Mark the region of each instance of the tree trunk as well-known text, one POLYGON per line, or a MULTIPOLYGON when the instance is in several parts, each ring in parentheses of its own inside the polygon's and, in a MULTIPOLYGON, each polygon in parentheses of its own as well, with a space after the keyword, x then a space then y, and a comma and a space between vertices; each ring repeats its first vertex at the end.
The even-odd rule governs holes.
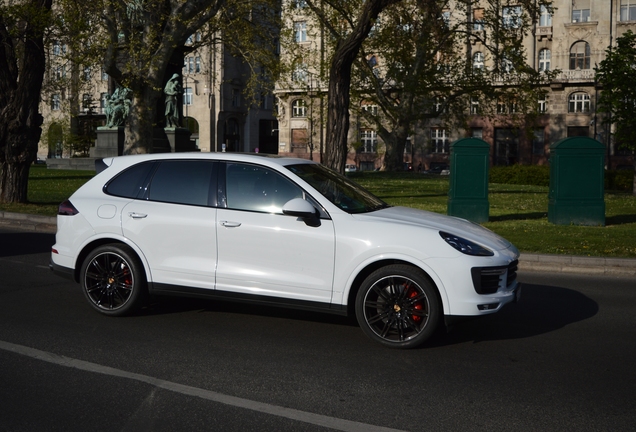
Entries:
POLYGON ((408 136, 409 126, 402 122, 390 133, 386 139, 382 137, 385 142, 386 150, 384 161, 384 170, 389 171, 402 171, 404 168, 404 152, 408 136))
POLYGON ((142 89, 138 93, 142 96, 135 94, 128 119, 125 125, 125 137, 123 155, 137 154, 152 153, 154 146, 154 131, 156 116, 156 108, 159 96, 148 87, 142 89))
POLYGON ((325 147, 325 158, 324 163, 329 167, 343 174, 348 151, 348 136, 350 120, 349 113, 350 98, 351 68, 358 54, 362 44, 366 38, 373 24, 382 10, 388 6, 399 2, 401 0, 367 0, 360 12, 356 26, 347 37, 339 42, 334 54, 330 69, 328 101, 327 127, 325 147))
POLYGON ((40 94, 45 70, 45 59, 43 39, 47 14, 51 10, 52 0, 32 0, 26 4, 31 10, 28 20, 21 22, 5 22, 5 17, 0 15, 0 91, 0 203, 27 203, 28 182, 29 170, 32 162, 36 160, 43 119, 39 111, 40 94), (18 38, 11 34, 11 30, 20 31, 18 38))

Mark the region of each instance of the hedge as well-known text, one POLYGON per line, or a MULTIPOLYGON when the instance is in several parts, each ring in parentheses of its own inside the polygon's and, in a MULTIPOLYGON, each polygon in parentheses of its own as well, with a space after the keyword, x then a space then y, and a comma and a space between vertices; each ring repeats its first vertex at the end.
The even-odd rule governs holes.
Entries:
MULTIPOLYGON (((514 165, 512 166, 493 166, 490 168, 489 179, 489 183, 545 186, 549 186, 550 182, 550 170, 549 166, 536 166, 514 165)), ((634 172, 630 170, 605 170, 605 189, 616 191, 631 191, 633 186, 634 172)))

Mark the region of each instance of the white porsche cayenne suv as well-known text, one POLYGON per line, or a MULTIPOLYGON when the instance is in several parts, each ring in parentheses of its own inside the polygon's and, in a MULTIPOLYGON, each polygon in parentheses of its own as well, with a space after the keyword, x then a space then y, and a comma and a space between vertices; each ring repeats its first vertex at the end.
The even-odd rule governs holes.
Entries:
POLYGON ((429 338, 437 327, 460 318, 491 314, 518 298, 520 287, 515 279, 519 253, 511 243, 477 224, 461 219, 405 207, 391 207, 355 183, 317 163, 300 159, 224 153, 168 153, 107 158, 96 162, 97 174, 59 207, 56 240, 51 253, 51 270, 78 281, 89 304, 103 314, 117 316, 134 313, 152 296, 176 295, 230 300, 356 316, 359 326, 370 338, 389 347, 404 348, 417 346, 429 338))

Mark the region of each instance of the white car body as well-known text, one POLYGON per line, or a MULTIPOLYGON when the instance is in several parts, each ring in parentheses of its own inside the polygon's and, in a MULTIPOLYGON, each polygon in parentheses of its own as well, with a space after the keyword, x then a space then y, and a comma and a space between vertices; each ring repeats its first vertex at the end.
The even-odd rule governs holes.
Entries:
POLYGON ((117 157, 103 160, 106 168, 68 198, 78 213, 71 215, 58 215, 58 229, 51 257, 51 269, 79 281, 83 262, 94 247, 106 244, 126 244, 140 260, 150 293, 220 297, 344 314, 350 313, 362 280, 371 270, 390 264, 410 266, 424 273, 430 280, 439 297, 441 312, 446 319, 490 314, 516 299, 519 289, 516 279, 516 262, 520 253, 511 243, 481 226, 461 219, 405 207, 389 207, 363 213, 348 213, 286 167, 313 163, 306 160, 223 153, 176 153, 117 157), (275 171, 300 187, 320 208, 321 216, 318 224, 310 224, 302 219, 278 211, 243 211, 218 205, 187 205, 113 196, 105 193, 105 184, 128 168, 145 161, 178 161, 207 160, 254 165, 275 171), (491 256, 466 255, 453 247, 440 236, 440 231, 469 240, 491 251, 491 256), (482 268, 497 274, 496 291, 485 294, 476 292, 473 270, 482 268))

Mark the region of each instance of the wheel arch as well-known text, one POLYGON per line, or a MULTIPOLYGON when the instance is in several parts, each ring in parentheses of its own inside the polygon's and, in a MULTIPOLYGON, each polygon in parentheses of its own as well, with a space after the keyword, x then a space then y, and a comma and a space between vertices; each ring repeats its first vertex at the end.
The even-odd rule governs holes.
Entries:
POLYGON ((437 299, 442 308, 442 317, 447 309, 448 301, 442 297, 447 295, 443 291, 443 287, 440 287, 441 283, 437 283, 434 277, 431 276, 431 270, 424 268, 404 259, 393 258, 376 261, 369 263, 358 272, 352 282, 347 297, 347 313, 351 316, 355 316, 355 299, 362 283, 369 275, 378 269, 386 266, 396 264, 410 266, 422 272, 422 273, 432 285, 437 296, 437 299))
POLYGON ((142 253, 133 245, 123 240, 110 237, 103 237, 92 240, 82 247, 81 251, 76 258, 73 277, 76 282, 80 283, 80 275, 82 264, 86 258, 92 251, 101 246, 109 244, 116 245, 121 245, 127 247, 139 260, 143 267, 147 282, 150 287, 151 281, 151 275, 146 260, 142 253))

